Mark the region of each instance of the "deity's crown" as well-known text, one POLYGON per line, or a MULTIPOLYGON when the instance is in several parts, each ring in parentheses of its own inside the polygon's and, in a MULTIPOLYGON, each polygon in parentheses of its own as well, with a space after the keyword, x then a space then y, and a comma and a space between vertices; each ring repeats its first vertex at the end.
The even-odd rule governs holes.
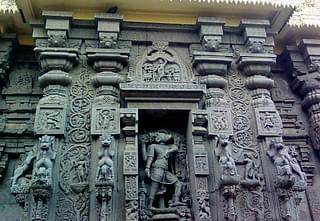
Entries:
POLYGON ((54 141, 54 137, 53 136, 43 135, 43 136, 39 138, 40 143, 52 143, 54 141))

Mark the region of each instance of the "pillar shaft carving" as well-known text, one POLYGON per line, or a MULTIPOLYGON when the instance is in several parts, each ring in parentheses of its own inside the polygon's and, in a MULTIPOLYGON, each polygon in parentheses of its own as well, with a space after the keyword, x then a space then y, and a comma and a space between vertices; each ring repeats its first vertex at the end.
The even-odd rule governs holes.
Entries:
POLYGON ((111 134, 120 134, 120 126, 119 111, 120 103, 119 84, 126 80, 119 74, 128 63, 129 53, 129 49, 120 49, 118 43, 118 37, 120 29, 120 23, 122 19, 121 15, 115 14, 101 13, 96 15, 96 19, 99 42, 99 48, 91 48, 86 51, 89 63, 97 73, 92 78, 92 83, 96 90, 96 97, 94 98, 92 110, 92 121, 91 134, 101 134, 103 131, 111 134))
POLYGON ((36 116, 34 128, 36 133, 40 135, 46 134, 59 135, 65 135, 66 126, 65 128, 67 110, 68 96, 67 90, 72 81, 68 73, 78 62, 78 48, 70 47, 68 39, 68 34, 70 26, 70 19, 72 14, 67 12, 57 13, 47 11, 43 11, 43 15, 45 25, 41 25, 33 24, 34 27, 33 34, 35 38, 36 47, 34 50, 39 60, 43 74, 39 78, 40 87, 43 88, 44 96, 39 102, 37 106, 36 116), (41 29, 47 36, 43 38, 39 34, 41 29))
POLYGON ((57 181, 54 175, 57 170, 55 166, 56 157, 56 153, 61 151, 61 137, 65 137, 66 129, 68 94, 68 87, 71 83, 71 78, 68 73, 78 61, 78 48, 69 48, 67 43, 69 26, 70 13, 61 13, 43 12, 44 24, 34 26, 34 35, 36 44, 35 53, 39 60, 42 74, 39 78, 39 84, 43 91, 44 95, 40 100, 37 106, 34 127, 34 132, 41 137, 38 144, 28 153, 26 158, 22 165, 15 170, 12 180, 11 192, 15 195, 18 201, 25 211, 31 210, 30 216, 28 214, 30 220, 43 221, 49 220, 50 216, 54 216, 54 212, 49 210, 49 206, 52 202, 52 193, 56 191, 54 187, 57 181), (31 181, 28 179, 30 167, 32 171, 31 181), (38 36, 39 29, 45 36, 38 36), (28 198, 32 204, 28 206, 28 198))
POLYGON ((53 171, 56 155, 56 146, 54 143, 55 137, 45 135, 38 139, 40 140, 27 155, 27 156, 23 163, 15 170, 12 178, 11 193, 16 196, 16 201, 26 210, 30 209, 31 213, 29 219, 33 221, 44 221, 48 220, 49 212, 49 203, 53 187, 53 171), (31 169, 31 179, 29 172, 31 169), (29 205, 29 201, 32 201, 31 205, 29 205))
POLYGON ((138 128, 138 109, 121 109, 121 125, 122 131, 125 137, 125 146, 123 156, 123 168, 125 195, 125 221, 139 221, 139 214, 142 219, 148 215, 143 213, 144 209, 143 206, 146 202, 146 192, 143 186, 138 188, 138 128), (140 199, 140 202, 137 200, 140 199))
MULTIPOLYGON (((275 146, 269 143, 274 143, 278 140, 282 141, 282 121, 273 101, 271 98, 270 89, 274 86, 274 82, 268 76, 271 70, 271 65, 275 64, 275 55, 266 49, 268 36, 266 29, 268 25, 268 21, 246 20, 242 20, 241 24, 243 28, 243 33, 244 41, 247 51, 246 53, 240 53, 239 58, 237 62, 239 70, 248 76, 246 82, 246 86, 251 91, 252 99, 251 104, 254 110, 258 137, 266 143, 268 152, 262 151, 262 154, 266 154, 273 160, 273 166, 277 170, 271 169, 271 174, 277 174, 277 176, 266 180, 268 189, 270 185, 275 188, 279 202, 280 211, 280 220, 299 220, 299 217, 295 216, 294 210, 298 207, 292 193, 296 192, 297 194, 304 191, 306 187, 306 182, 304 178, 304 174, 296 160, 288 153, 286 148, 281 144, 275 146), (291 167, 296 169, 296 174, 301 180, 301 182, 290 182, 293 176, 292 173, 286 177, 284 173, 289 174, 291 167), (271 153, 275 148, 278 153, 271 153), (289 162, 286 167, 284 162, 289 162), (285 172, 285 168, 289 170, 285 172)), ((265 171, 271 168, 264 168, 265 171)))

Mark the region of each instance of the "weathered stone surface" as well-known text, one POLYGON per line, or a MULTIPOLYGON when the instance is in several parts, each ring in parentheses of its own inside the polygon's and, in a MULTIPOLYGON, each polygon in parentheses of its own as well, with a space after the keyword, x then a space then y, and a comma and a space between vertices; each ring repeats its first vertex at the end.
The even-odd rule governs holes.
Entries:
POLYGON ((198 18, 196 25, 139 24, 131 22, 122 22, 122 15, 102 13, 97 14, 94 21, 77 20, 68 12, 47 12, 43 12, 43 20, 33 23, 36 48, 15 47, 0 38, 0 70, 4 74, 0 104, 0 196, 0 215, 8 220, 61 221, 65 220, 76 221, 100 220, 107 221, 173 220, 188 221, 282 221, 317 220, 319 213, 317 197, 311 193, 319 187, 319 165, 314 150, 318 150, 319 102, 319 40, 304 39, 294 47, 288 47, 275 67, 277 57, 270 49, 273 45, 273 36, 268 29, 269 21, 263 20, 242 19, 239 27, 225 28, 223 19, 207 17, 198 18))

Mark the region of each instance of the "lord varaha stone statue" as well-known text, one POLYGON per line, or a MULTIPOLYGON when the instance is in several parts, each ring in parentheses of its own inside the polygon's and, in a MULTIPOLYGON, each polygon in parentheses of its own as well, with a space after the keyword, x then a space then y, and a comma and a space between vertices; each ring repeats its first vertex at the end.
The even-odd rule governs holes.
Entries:
POLYGON ((310 51, 320 51, 320 43, 304 39, 299 45, 287 48, 282 55, 277 57, 273 52, 273 33, 267 28, 271 24, 266 20, 242 19, 239 27, 225 28, 223 19, 211 17, 198 17, 197 24, 188 26, 123 22, 120 14, 97 13, 93 22, 74 19, 70 12, 43 11, 43 20, 33 23, 34 48, 22 48, 9 38, 0 38, 0 82, 2 93, 0 104, 0 216, 10 221, 152 221, 317 221, 319 217, 320 194, 319 189, 319 166, 316 153, 319 148, 318 87, 320 53, 310 55, 310 51), (10 56, 15 49, 18 56, 10 56))

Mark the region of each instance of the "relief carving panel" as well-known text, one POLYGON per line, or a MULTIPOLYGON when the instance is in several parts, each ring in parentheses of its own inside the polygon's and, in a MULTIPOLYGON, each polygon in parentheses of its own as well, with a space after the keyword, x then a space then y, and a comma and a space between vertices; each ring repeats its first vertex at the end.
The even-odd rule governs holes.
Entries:
POLYGON ((101 134, 105 133, 114 134, 118 134, 120 131, 120 117, 119 110, 116 108, 107 107, 99 106, 94 106, 92 110, 92 117, 91 134, 101 134))

